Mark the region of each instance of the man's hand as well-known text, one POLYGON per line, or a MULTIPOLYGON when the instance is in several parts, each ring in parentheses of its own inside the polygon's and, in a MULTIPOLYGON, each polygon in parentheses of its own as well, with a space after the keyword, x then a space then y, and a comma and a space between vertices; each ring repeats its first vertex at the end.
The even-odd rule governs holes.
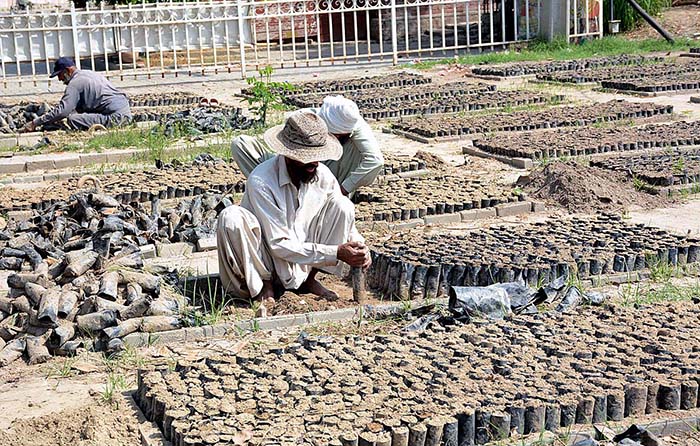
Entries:
POLYGON ((366 246, 360 242, 349 242, 338 246, 337 253, 337 258, 353 267, 365 267, 371 265, 371 259, 369 256, 369 252, 366 246))
POLYGON ((366 253, 365 262, 362 267, 365 270, 369 268, 372 264, 371 256, 369 250, 367 250, 366 253))
POLYGON ((33 121, 29 121, 21 130, 21 134, 22 133, 32 132, 36 130, 36 126, 33 121))

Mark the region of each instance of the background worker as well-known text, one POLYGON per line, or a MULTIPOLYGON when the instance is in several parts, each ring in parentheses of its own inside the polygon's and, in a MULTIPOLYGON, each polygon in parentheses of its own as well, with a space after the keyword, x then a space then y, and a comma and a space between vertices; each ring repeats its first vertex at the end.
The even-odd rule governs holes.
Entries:
MULTIPOLYGON (((383 170, 384 160, 378 143, 370 126, 362 117, 356 104, 352 101, 341 96, 327 96, 320 108, 302 110, 313 112, 323 119, 330 134, 334 135, 342 145, 342 156, 337 160, 322 160, 340 183, 341 191, 344 195, 352 194, 360 187, 370 185, 383 170)), ((233 139, 231 151, 233 157, 246 177, 250 174, 255 167, 275 155, 271 149, 265 142, 251 136, 243 135, 233 139)))
POLYGON ((122 92, 118 90, 101 74, 91 71, 77 69, 73 60, 67 57, 61 57, 55 62, 54 69, 50 77, 58 77, 66 86, 65 92, 58 105, 50 111, 28 123, 23 128, 24 132, 34 131, 38 127, 48 124, 58 122, 65 117, 69 128, 76 130, 86 130, 97 124, 101 125, 107 128, 126 124, 131 121, 131 113, 128 97, 122 92))

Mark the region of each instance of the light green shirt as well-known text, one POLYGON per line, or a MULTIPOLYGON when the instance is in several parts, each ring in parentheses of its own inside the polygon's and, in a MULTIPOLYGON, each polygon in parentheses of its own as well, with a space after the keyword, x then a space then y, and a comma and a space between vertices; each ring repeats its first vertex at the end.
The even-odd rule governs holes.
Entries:
MULTIPOLYGON (((358 188, 370 185, 382 171, 384 163, 384 159, 372 129, 363 118, 355 127, 348 140, 343 146, 343 153, 340 159, 336 161, 324 161, 325 165, 329 168, 344 189, 349 193, 355 192, 358 188)), ((311 112, 318 113, 319 108, 312 108, 311 112)))

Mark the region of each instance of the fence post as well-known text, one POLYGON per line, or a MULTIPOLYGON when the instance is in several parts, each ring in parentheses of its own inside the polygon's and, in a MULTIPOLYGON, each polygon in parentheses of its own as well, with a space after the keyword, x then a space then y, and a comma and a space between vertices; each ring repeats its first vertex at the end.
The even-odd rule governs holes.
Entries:
POLYGON ((238 32, 239 46, 241 69, 241 73, 242 79, 246 79, 247 75, 246 68, 245 49, 244 32, 244 16, 243 9, 242 0, 237 0, 238 24, 238 32))
POLYGON ((71 24, 72 37, 73 41, 74 53, 74 60, 77 69, 81 69, 80 59, 80 55, 77 26, 78 26, 77 14, 75 8, 74 2, 71 2, 70 10, 71 24))
POLYGON ((393 64, 396 65, 398 64, 398 50, 397 46, 398 42, 397 29, 396 3, 396 0, 391 0, 391 24, 392 42, 393 64))

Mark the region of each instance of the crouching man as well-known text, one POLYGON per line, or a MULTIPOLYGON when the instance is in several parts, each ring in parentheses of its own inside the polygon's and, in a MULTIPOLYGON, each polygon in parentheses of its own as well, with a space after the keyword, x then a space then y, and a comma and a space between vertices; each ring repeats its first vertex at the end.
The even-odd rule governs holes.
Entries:
POLYGON ((217 231, 219 262, 221 280, 227 292, 241 298, 256 298, 267 304, 284 290, 292 290, 332 299, 338 296, 323 286, 316 278, 318 271, 339 274, 342 261, 353 267, 369 267, 371 263, 369 252, 355 226, 354 205, 342 193, 337 180, 328 168, 318 161, 339 159, 343 149, 337 139, 329 133, 324 121, 313 113, 301 111, 290 115, 284 125, 271 128, 264 134, 264 140, 277 154, 254 169, 248 178, 246 191, 240 206, 230 206, 220 214, 217 231))
POLYGON ((58 77, 66 86, 65 92, 58 105, 46 114, 35 119, 25 125, 22 132, 31 132, 44 125, 57 123, 65 118, 69 127, 75 130, 87 130, 96 125, 100 125, 106 128, 124 125, 129 123, 132 117, 128 97, 122 92, 118 90, 101 74, 91 71, 78 69, 72 59, 65 57, 61 57, 55 62, 54 69, 50 77, 58 77))

